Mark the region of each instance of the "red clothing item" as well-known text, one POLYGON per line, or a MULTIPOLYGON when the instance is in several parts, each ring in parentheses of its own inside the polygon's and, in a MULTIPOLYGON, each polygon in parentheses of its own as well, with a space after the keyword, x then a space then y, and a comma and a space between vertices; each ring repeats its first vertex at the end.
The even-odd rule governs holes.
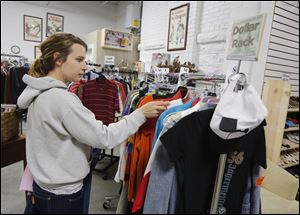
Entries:
POLYGON ((77 90, 81 83, 79 82, 73 82, 69 88, 68 91, 73 93, 76 94, 77 90))
POLYGON ((119 104, 118 91, 117 86, 113 83, 106 79, 101 80, 91 80, 84 84, 83 88, 83 92, 82 101, 84 105, 94 113, 97 120, 101 120, 105 125, 109 125, 110 123, 114 122, 115 115, 115 111, 119 111, 119 104))
MULTIPOLYGON (((150 155, 151 149, 151 145, 153 141, 155 130, 156 123, 158 118, 150 118, 152 119, 147 119, 146 123, 142 126, 136 134, 135 138, 135 142, 133 146, 133 150, 131 160, 130 171, 130 175, 128 187, 128 200, 130 201, 135 198, 137 190, 142 180, 150 155)), ((162 100, 163 101, 170 101, 182 98, 182 94, 179 90, 174 96, 170 98, 160 99, 154 99, 152 95, 143 97, 137 106, 140 107, 147 103, 155 100, 156 101, 162 100)))
POLYGON ((201 100, 199 96, 198 98, 197 98, 193 101, 192 106, 193 107, 201 100))
POLYGON ((143 208, 147 191, 149 181, 151 173, 151 171, 144 176, 137 190, 136 196, 134 202, 132 209, 132 213, 136 213, 137 212, 142 208, 143 208))
POLYGON ((69 88, 68 91, 73 93, 77 95, 80 99, 81 101, 82 99, 82 91, 83 85, 88 81, 84 80, 80 80, 79 82, 73 82, 69 88))
POLYGON ((126 99, 126 95, 125 91, 124 86, 123 84, 115 80, 112 81, 117 85, 118 89, 119 87, 119 91, 121 94, 120 93, 121 97, 122 103, 124 106, 126 99))

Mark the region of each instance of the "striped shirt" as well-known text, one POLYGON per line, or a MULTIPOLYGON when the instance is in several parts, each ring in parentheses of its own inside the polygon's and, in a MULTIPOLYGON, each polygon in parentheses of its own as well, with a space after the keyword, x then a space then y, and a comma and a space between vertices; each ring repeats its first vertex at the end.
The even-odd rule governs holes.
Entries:
POLYGON ((97 120, 101 120, 105 125, 109 125, 110 123, 114 122, 115 115, 115 111, 119 111, 119 105, 118 90, 116 85, 109 80, 105 79, 106 80, 91 80, 84 84, 82 95, 82 101, 84 106, 85 106, 95 114, 97 120))

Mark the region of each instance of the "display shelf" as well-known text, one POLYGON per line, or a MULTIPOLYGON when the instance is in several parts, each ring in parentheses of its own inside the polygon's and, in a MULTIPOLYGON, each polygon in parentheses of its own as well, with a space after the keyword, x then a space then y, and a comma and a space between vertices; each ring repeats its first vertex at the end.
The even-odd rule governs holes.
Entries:
POLYGON ((297 144, 285 138, 284 138, 282 142, 284 144, 286 144, 290 146, 290 148, 287 148, 282 146, 281 148, 281 152, 284 151, 286 151, 299 148, 299 144, 297 144))
POLYGON ((297 149, 293 149, 295 150, 286 151, 282 151, 281 156, 280 154, 280 159, 278 163, 279 166, 283 168, 286 168, 300 164, 299 163, 299 150, 297 149))
POLYGON ((289 108, 288 111, 289 113, 294 112, 299 112, 299 107, 297 108, 289 108))
POLYGON ((281 80, 269 80, 265 82, 263 93, 263 101, 266 106, 268 110, 267 125, 265 128, 266 142, 268 160, 269 159, 284 168, 285 168, 299 164, 299 145, 292 142, 285 138, 285 133, 291 131, 299 131, 299 126, 295 127, 290 127, 285 129, 286 120, 290 113, 296 113, 300 110, 294 106, 293 108, 289 108, 290 103, 291 87, 288 81, 281 80), (282 147, 282 144, 288 144, 291 148, 282 147))
POLYGON ((295 126, 297 127, 290 127, 286 129, 284 129, 284 132, 295 131, 299 131, 299 126, 295 126))
POLYGON ((287 164, 281 165, 280 163, 279 166, 285 169, 286 168, 288 168, 294 166, 299 165, 299 161, 295 162, 297 163, 292 162, 287 164))
POLYGON ((289 82, 281 80, 267 80, 264 85, 262 98, 265 105, 268 111, 267 124, 265 128, 266 143, 267 151, 267 158, 276 163, 280 163, 281 147, 284 135, 285 129, 284 130, 287 115, 290 97, 291 91, 291 87, 289 82))

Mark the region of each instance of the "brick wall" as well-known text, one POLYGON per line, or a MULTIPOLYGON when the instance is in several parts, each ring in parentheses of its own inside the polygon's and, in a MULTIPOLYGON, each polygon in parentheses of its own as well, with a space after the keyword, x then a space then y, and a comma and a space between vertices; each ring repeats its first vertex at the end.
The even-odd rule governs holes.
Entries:
POLYGON ((198 50, 198 69, 202 72, 206 73, 223 74, 225 69, 223 68, 225 55, 226 45, 226 34, 229 26, 230 12, 230 2, 214 1, 204 1, 201 8, 200 13, 201 14, 200 18, 201 22, 200 22, 198 38, 197 42, 198 50))
MULTIPOLYGON (((196 64, 200 70, 206 73, 214 73, 224 71, 222 68, 224 62, 225 40, 224 40, 229 21, 230 7, 230 3, 217 1, 205 1, 200 2, 190 1, 190 6, 188 30, 186 51, 175 51, 169 52, 171 55, 171 59, 180 56, 180 62, 190 61, 196 64)), ((167 52, 167 39, 169 19, 169 13, 170 9, 187 3, 189 1, 179 1, 161 2, 158 1, 154 2, 144 2, 143 9, 141 41, 141 52, 140 59, 146 62, 151 62, 152 53, 157 52, 167 52)))

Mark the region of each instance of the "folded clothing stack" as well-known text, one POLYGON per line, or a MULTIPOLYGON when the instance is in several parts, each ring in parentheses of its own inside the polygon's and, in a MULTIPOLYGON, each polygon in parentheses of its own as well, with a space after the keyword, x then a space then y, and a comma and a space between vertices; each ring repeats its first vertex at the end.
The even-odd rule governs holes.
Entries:
POLYGON ((285 124, 285 128, 294 127, 300 126, 299 125, 299 121, 298 120, 294 118, 288 117, 285 124))
POLYGON ((294 150, 284 151, 282 152, 280 156, 280 160, 278 164, 279 166, 283 167, 288 165, 292 166, 291 164, 295 165, 299 164, 299 153, 298 149, 292 149, 294 150))
POLYGON ((295 143, 299 144, 299 133, 297 132, 288 132, 286 133, 285 134, 286 138, 295 143))
POLYGON ((299 106, 299 97, 292 96, 291 98, 290 96, 289 107, 290 108, 298 108, 299 106))

